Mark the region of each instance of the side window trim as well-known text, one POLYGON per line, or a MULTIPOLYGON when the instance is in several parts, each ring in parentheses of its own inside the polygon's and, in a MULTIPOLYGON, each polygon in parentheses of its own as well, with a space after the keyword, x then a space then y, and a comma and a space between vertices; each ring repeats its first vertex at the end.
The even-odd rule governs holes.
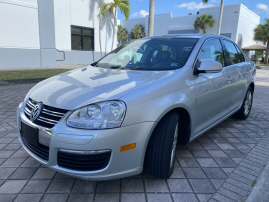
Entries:
MULTIPOLYGON (((225 62, 225 66, 228 67, 232 65, 229 65, 228 59, 229 60, 228 54, 225 44, 224 45, 223 40, 226 40, 224 39, 220 39, 223 49, 224 53, 225 62)), ((228 41, 227 39, 226 41, 228 41)))
POLYGON ((233 43, 236 49, 239 54, 240 59, 240 63, 243 62, 247 61, 246 60, 244 55, 238 46, 234 43, 233 43), (241 61, 241 57, 243 57, 244 61, 241 61))
POLYGON ((228 66, 227 63, 226 59, 227 61, 226 57, 226 54, 225 53, 226 49, 223 43, 222 44, 222 39, 219 38, 220 43, 223 51, 224 60, 224 64, 223 68, 228 66))

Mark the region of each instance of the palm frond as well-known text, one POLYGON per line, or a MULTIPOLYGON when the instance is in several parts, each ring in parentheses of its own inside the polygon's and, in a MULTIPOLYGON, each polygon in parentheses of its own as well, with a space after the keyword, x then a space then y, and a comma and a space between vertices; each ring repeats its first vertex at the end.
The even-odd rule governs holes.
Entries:
POLYGON ((122 3, 118 5, 120 6, 118 6, 121 12, 122 13, 124 14, 126 22, 129 18, 130 12, 130 5, 129 0, 123 0, 120 2, 122 3))
POLYGON ((107 8, 109 9, 110 13, 112 13, 113 13, 113 8, 114 4, 112 3, 107 3, 103 5, 101 12, 103 16, 105 16, 105 12, 107 8), (111 11, 111 7, 112 8, 112 12, 111 11))
POLYGON ((214 27, 215 25, 215 21, 214 21, 212 16, 210 15, 208 15, 204 14, 196 18, 194 25, 194 28, 197 29, 202 29, 204 34, 206 33, 206 26, 209 25, 209 27, 214 27))

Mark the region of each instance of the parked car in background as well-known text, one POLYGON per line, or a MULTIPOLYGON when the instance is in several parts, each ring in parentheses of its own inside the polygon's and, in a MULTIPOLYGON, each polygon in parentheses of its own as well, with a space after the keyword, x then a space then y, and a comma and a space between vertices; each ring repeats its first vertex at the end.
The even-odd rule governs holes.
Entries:
POLYGON ((242 52, 234 42, 227 38, 217 35, 169 35, 157 37, 148 37, 133 41, 118 48, 92 65, 55 76, 39 83, 30 90, 18 108, 17 119, 20 141, 23 147, 31 156, 44 165, 60 172, 80 178, 92 180, 107 180, 139 174, 144 170, 155 177, 164 178, 169 178, 173 171, 177 143, 186 144, 198 137, 219 123, 232 115, 240 120, 248 118, 252 104, 256 71, 254 63, 244 56, 242 52))

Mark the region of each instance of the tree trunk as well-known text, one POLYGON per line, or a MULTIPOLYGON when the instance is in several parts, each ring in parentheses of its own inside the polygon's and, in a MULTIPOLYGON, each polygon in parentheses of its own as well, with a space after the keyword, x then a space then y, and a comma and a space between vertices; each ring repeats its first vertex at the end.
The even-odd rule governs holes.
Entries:
POLYGON ((222 18, 223 12, 224 0, 221 0, 220 14, 219 19, 218 30, 217 34, 220 35, 221 28, 222 18))
POLYGON ((101 38, 101 14, 99 17, 99 41, 100 47, 101 59, 102 57, 102 51, 101 38))
POLYGON ((267 48, 264 61, 264 64, 268 64, 269 48, 269 37, 267 43, 267 48))
POLYGON ((203 27, 203 34, 206 34, 206 27, 203 27))
POLYGON ((116 24, 117 12, 117 8, 116 6, 115 11, 114 22, 113 33, 112 40, 112 44, 111 51, 113 51, 114 40, 115 30, 116 24))
POLYGON ((149 15, 148 30, 148 36, 153 36, 154 23, 154 19, 155 5, 155 0, 150 0, 149 9, 149 15))

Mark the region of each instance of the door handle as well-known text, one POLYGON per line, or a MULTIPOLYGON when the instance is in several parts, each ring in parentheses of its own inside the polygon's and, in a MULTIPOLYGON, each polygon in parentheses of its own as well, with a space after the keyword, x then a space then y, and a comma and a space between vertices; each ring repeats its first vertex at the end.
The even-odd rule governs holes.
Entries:
POLYGON ((226 79, 229 84, 231 83, 233 79, 230 77, 229 77, 226 79))

